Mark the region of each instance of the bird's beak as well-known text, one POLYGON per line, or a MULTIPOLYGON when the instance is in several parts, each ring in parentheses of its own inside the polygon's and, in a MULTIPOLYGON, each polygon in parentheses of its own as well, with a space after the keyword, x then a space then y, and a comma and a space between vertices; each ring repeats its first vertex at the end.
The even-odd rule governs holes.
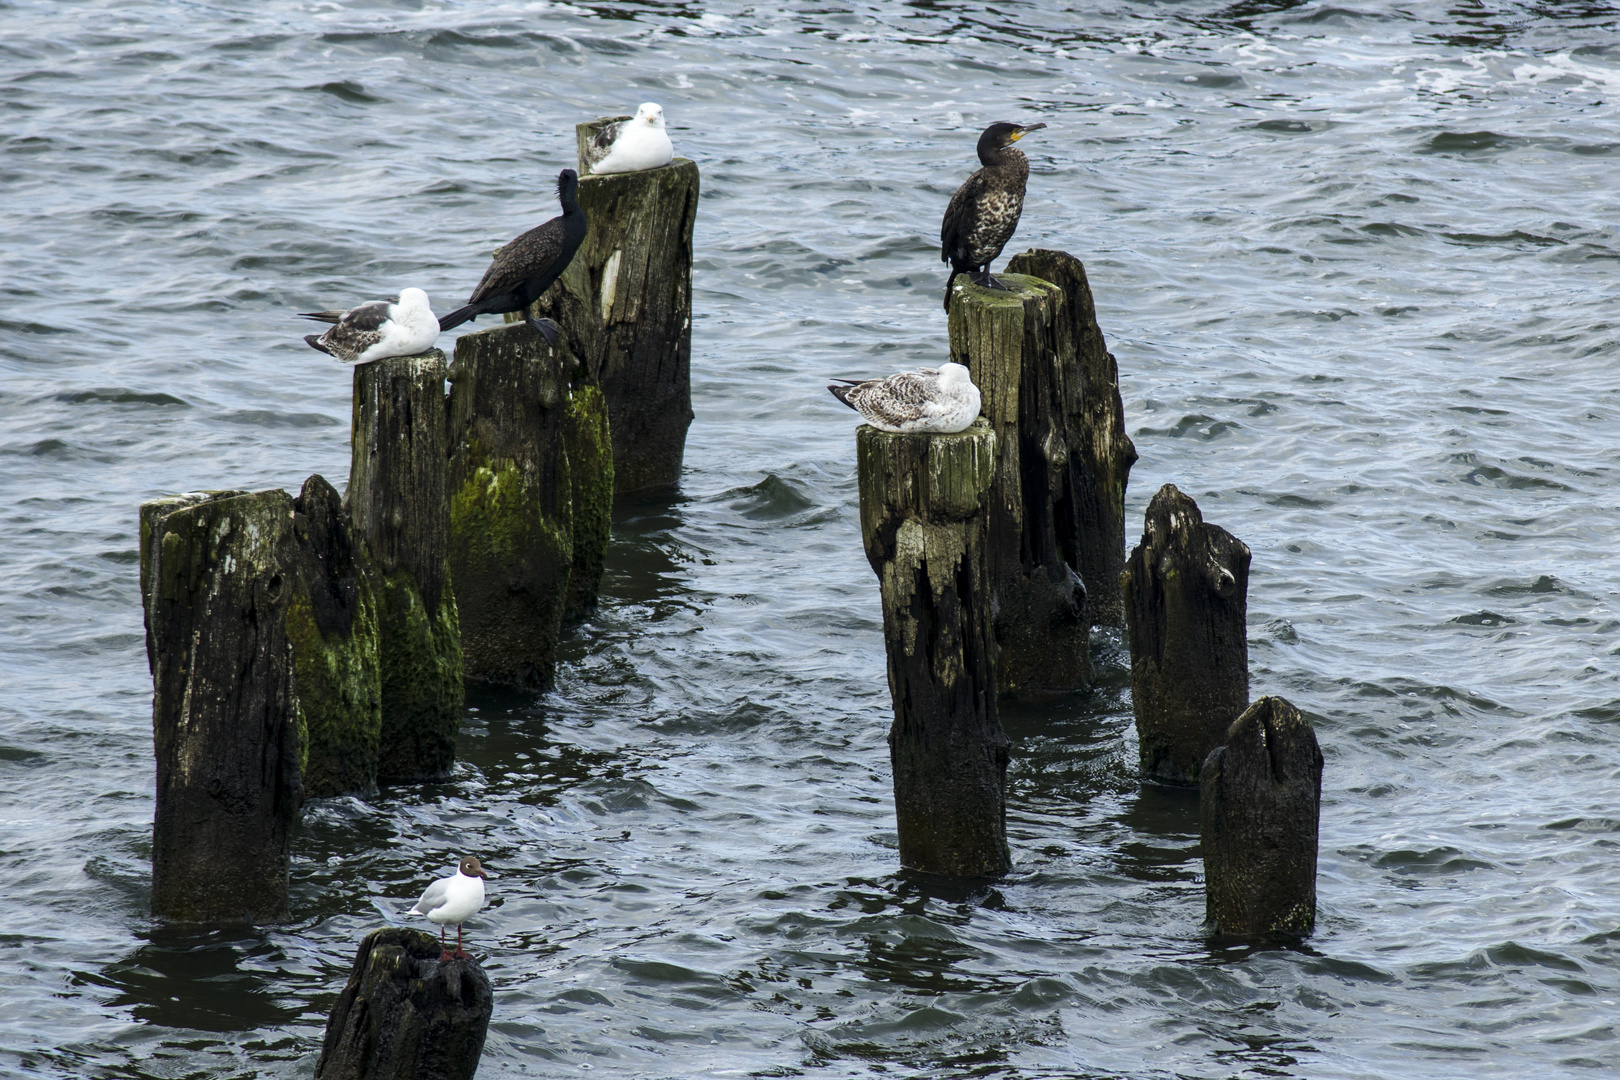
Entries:
POLYGON ((1034 124, 1025 126, 1019 129, 1017 133, 1013 135, 1013 141, 1017 141, 1027 134, 1033 131, 1047 127, 1046 123, 1036 123, 1034 124))

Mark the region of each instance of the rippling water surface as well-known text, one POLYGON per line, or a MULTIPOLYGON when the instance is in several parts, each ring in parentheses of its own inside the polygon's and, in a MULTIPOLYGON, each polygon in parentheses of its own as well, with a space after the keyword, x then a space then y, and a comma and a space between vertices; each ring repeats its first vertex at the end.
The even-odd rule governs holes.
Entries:
POLYGON ((498 988, 481 1076, 1536 1077, 1612 1075, 1620 1059, 1620 438, 1620 31, 1610 3, 1364 3, 804 4, 155 3, 0 1, 0 840, 6 896, 0 965, 0 1072, 87 1077, 307 1076, 358 939, 467 850, 497 871, 492 904, 468 929, 498 988), (558 691, 543 699, 474 697, 452 782, 312 804, 297 840, 291 926, 194 936, 149 919, 150 693, 137 597, 136 504, 169 491, 347 477, 349 373, 303 345, 291 314, 422 285, 443 312, 469 291, 493 246, 554 213, 554 173, 572 162, 574 122, 661 101, 678 148, 703 169, 692 338, 695 410, 680 495, 620 506, 601 610, 569 637, 558 691), (1137 784, 1126 656, 1118 637, 1100 633, 1098 686, 1057 706, 1007 708, 1013 874, 995 886, 959 887, 896 873, 879 600, 859 541, 851 416, 824 392, 825 376, 876 374, 945 356, 937 220, 988 121, 1037 119, 1029 200, 1015 245, 1063 247, 1086 261, 1141 457, 1128 494, 1133 536, 1150 493, 1173 481, 1254 549, 1249 618, 1254 693, 1283 693, 1311 715, 1325 751, 1318 932, 1301 950, 1228 950, 1205 939, 1194 796, 1137 784))

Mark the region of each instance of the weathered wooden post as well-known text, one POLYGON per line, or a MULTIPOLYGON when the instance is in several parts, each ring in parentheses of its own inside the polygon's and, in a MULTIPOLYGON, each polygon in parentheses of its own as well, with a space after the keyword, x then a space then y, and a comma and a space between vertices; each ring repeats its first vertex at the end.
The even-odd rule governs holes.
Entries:
POLYGON ((1223 741, 1228 727, 1248 706, 1246 595, 1251 554, 1242 542, 1220 527, 1204 523, 1195 501, 1167 483, 1153 498, 1146 511, 1143 539, 1131 554, 1122 577, 1131 659, 1133 698, 1143 775, 1182 784, 1196 784, 1204 758, 1223 741))
POLYGON ((1200 782, 1200 817, 1208 918, 1218 933, 1250 937, 1305 936, 1314 928, 1321 782, 1324 760, 1311 725, 1294 706, 1281 697, 1262 697, 1234 721, 1225 735, 1225 745, 1214 748, 1202 764, 1200 782))
POLYGON ((1068 505, 1071 436, 1066 427, 1070 398, 1078 396, 1078 375, 1059 360, 1070 355, 1062 292, 1056 285, 1028 276, 1001 274, 1006 291, 985 289, 965 282, 955 292, 949 316, 951 360, 969 367, 983 400, 982 410, 996 434, 997 464, 989 502, 988 555, 999 657, 996 683, 1003 693, 1036 694, 1079 689, 1089 680, 1089 621, 1085 586, 1064 555, 1078 546, 1068 505))
POLYGON ((699 193, 699 170, 692 160, 676 157, 669 165, 640 172, 591 176, 583 147, 600 126, 620 117, 608 117, 578 125, 580 183, 577 197, 589 221, 589 234, 562 277, 533 306, 534 313, 558 322, 573 352, 586 366, 584 381, 601 387, 610 419, 616 491, 629 492, 673 486, 679 482, 686 432, 691 420, 690 363, 693 232, 699 193))
POLYGON ((568 459, 573 527, 573 557, 564 609, 565 621, 584 616, 597 602, 611 531, 615 472, 609 418, 606 403, 599 386, 576 383, 571 389, 564 420, 563 445, 568 459))
POLYGON ((994 637, 991 629, 986 504, 996 467, 996 435, 983 418, 960 434, 893 434, 862 425, 856 432, 862 530, 866 555, 881 584, 888 675, 895 718, 889 737, 902 867, 959 878, 1003 874, 1011 865, 1005 830, 1005 780, 1009 744, 997 718, 994 637))
POLYGON ((411 929, 388 928, 372 932, 361 943, 347 983, 328 1021, 323 1047, 315 1069, 316 1080, 471 1080, 476 1071, 493 1009, 492 984, 477 961, 469 958, 439 964, 440 944, 434 935, 411 929))
POLYGON ((569 370, 574 364, 562 343, 554 350, 527 324, 516 323, 460 336, 451 368, 449 410, 450 573, 459 603, 467 679, 549 689, 555 674, 556 651, 574 557, 574 523, 572 478, 564 441, 571 404, 569 370))
POLYGON ((154 681, 153 718, 157 778, 153 838, 153 912, 176 921, 276 921, 288 915, 289 833, 303 800, 293 654, 284 621, 295 586, 288 558, 294 519, 293 500, 284 491, 196 493, 151 501, 140 507, 141 577, 149 661, 154 681))
POLYGON ((346 500, 355 531, 376 565, 380 613, 383 729, 378 770, 382 780, 404 781, 442 777, 452 768, 463 703, 463 658, 456 596, 448 577, 449 506, 446 485, 445 356, 437 348, 419 356, 389 358, 358 366, 354 370, 351 475, 346 500))
POLYGON ((1062 403, 1068 460, 1054 469, 1052 486, 1056 494, 1054 516, 1061 555, 1080 575, 1086 586, 1090 619, 1094 625, 1125 626, 1125 618, 1120 586, 1126 548, 1124 499, 1130 470, 1138 455, 1125 430, 1117 362, 1109 352, 1096 318, 1095 305, 1082 261, 1063 251, 1032 249, 1013 257, 1006 266, 1009 273, 1029 275, 1059 286, 1065 301, 1057 316, 1066 326, 1067 347, 1058 357, 1065 390, 1062 403))

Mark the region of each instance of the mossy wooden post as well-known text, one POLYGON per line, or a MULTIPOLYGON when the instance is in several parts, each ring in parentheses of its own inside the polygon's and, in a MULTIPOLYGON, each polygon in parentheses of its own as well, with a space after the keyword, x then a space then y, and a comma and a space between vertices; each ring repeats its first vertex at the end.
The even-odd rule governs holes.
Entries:
POLYGON ((1208 918, 1217 933, 1249 937, 1301 937, 1314 928, 1321 782, 1324 760, 1311 725, 1293 705, 1281 697, 1261 697, 1235 721, 1224 735, 1224 745, 1214 748, 1202 764, 1200 780, 1200 819, 1208 918))
POLYGON ((600 388, 591 384, 576 384, 571 388, 564 418, 563 447, 568 459, 573 527, 573 556, 564 608, 565 620, 580 619, 596 605, 611 531, 615 472, 608 410, 600 388))
POLYGON ((1153 497, 1146 512, 1143 538, 1129 557, 1122 579, 1131 661, 1133 697, 1142 772, 1146 776, 1181 784, 1197 784, 1202 762, 1248 705, 1246 594, 1251 554, 1247 546, 1222 528, 1204 522, 1195 501, 1168 483, 1153 497))
POLYGON ((982 418, 964 432, 954 435, 892 434, 864 425, 857 430, 857 449, 862 531, 866 555, 881 584, 888 677, 895 716, 889 737, 895 792, 901 866, 955 878, 1001 875, 1011 867, 1005 828, 1005 778, 1009 754, 996 706, 995 641, 990 624, 986 501, 996 467, 996 435, 982 418))
POLYGON ((1066 428, 1070 399, 1077 394, 1077 375, 1058 361, 1068 353, 1063 293, 1056 285, 1028 276, 1001 274, 1006 290, 990 290, 962 281, 953 296, 949 318, 951 360, 969 367, 983 400, 982 410, 996 434, 997 464, 989 502, 989 561, 999 658, 996 682, 1002 692, 1027 696, 1083 688, 1089 680, 1089 621, 1085 586, 1064 555, 1077 547, 1071 514, 1063 514, 1070 491, 1070 434, 1066 428))
POLYGON ((383 726, 378 771, 383 781, 407 781, 445 777, 453 765, 463 702, 463 657, 456 596, 448 577, 449 508, 446 485, 445 356, 437 348, 419 356, 387 358, 354 368, 351 471, 346 503, 356 532, 376 565, 380 613, 383 726))
POLYGON ((288 600, 284 623, 294 653, 297 711, 304 752, 303 781, 306 798, 376 790, 383 716, 379 617, 376 576, 356 539, 336 490, 320 475, 310 476, 293 504, 294 576, 298 585, 288 600))
POLYGON ((1053 471, 1054 515, 1061 555, 1080 575, 1086 586, 1090 619, 1094 625, 1125 626, 1125 616, 1119 581, 1126 553, 1125 496, 1130 469, 1138 455, 1125 430, 1117 362, 1109 352, 1096 318, 1095 305, 1082 262, 1064 251, 1033 249, 1014 256, 1006 266, 1009 273, 1029 275, 1059 286, 1065 298, 1057 318, 1065 325, 1067 343, 1058 356, 1063 375, 1063 403, 1068 460, 1053 471))
POLYGON ((493 1009, 493 986, 477 961, 470 958, 439 963, 440 945, 435 935, 412 929, 388 928, 372 932, 361 942, 349 978, 328 1021, 323 1047, 315 1069, 316 1080, 471 1080, 476 1071, 493 1009))
POLYGON ((699 171, 693 160, 677 157, 667 166, 636 173, 590 175, 582 146, 599 127, 615 117, 579 124, 579 201, 590 223, 587 237, 562 277, 532 306, 535 314, 555 320, 587 371, 584 380, 602 388, 610 419, 616 491, 630 492, 672 487, 679 482, 686 434, 692 415, 690 384, 693 234, 700 187, 699 171))
POLYGON ((515 323, 458 337, 449 376, 451 388, 449 406, 450 572, 459 600, 467 679, 548 690, 554 681, 557 645, 574 558, 573 481, 564 442, 571 404, 569 372, 574 363, 561 340, 554 350, 527 324, 515 323))
POLYGON ((293 498, 279 490, 256 493, 225 491, 185 495, 146 502, 140 510, 141 577, 149 661, 154 681, 153 720, 157 778, 153 836, 152 911, 161 918, 192 922, 273 922, 288 916, 289 833, 303 801, 293 649, 283 623, 294 587, 287 561, 294 518, 293 498))

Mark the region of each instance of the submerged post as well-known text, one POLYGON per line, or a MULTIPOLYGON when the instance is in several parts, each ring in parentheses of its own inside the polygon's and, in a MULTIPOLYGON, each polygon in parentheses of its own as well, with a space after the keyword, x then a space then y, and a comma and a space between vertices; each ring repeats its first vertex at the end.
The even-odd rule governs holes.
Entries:
POLYGON ((1310 722, 1283 697, 1261 697, 1234 722, 1224 736, 1225 744, 1212 750, 1200 769, 1200 819, 1208 917, 1217 933, 1251 937, 1304 936, 1314 928, 1320 799, 1323 758, 1310 722))
POLYGON ((549 690, 555 675, 556 651, 574 557, 573 481, 565 441, 571 402, 569 372, 573 362, 560 342, 554 350, 527 324, 515 323, 458 337, 450 373, 449 419, 450 573, 459 603, 467 679, 549 690))
POLYGON ((888 675, 895 717, 889 737, 902 867, 959 878, 1002 874, 1011 867, 1005 828, 1005 778, 1009 754, 996 706, 995 641, 990 624, 986 500, 995 470, 996 435, 982 418, 960 434, 893 434, 862 425, 857 434, 862 534, 867 557, 881 584, 888 675))
POLYGON ((590 222, 588 235, 562 277, 532 306, 535 314, 555 320, 585 368, 584 381, 601 387, 610 419, 616 491, 631 492, 674 486, 679 481, 687 428, 692 418, 690 383, 693 233, 700 183, 696 163, 679 156, 666 166, 639 172, 591 176, 583 145, 602 124, 618 118, 605 118, 578 125, 580 147, 578 200, 590 222))
POLYGON ((1125 626, 1125 618, 1120 586, 1126 548, 1124 499, 1131 467, 1138 455, 1125 429, 1117 361, 1109 352, 1096 318, 1095 305, 1082 262, 1066 252, 1035 248, 1014 256, 1007 264, 1008 273, 1029 275, 1059 286, 1065 299, 1058 316, 1068 344, 1057 354, 1065 391, 1061 400, 1069 459, 1054 470, 1055 522, 1061 555, 1080 575, 1086 587, 1090 619, 1094 625, 1125 626))
POLYGON ((1070 497, 1071 443, 1076 438, 1066 426, 1079 390, 1078 375, 1059 360, 1070 357, 1062 291, 1055 285, 1026 275, 1002 274, 1003 292, 963 283, 954 293, 949 316, 951 359, 968 367, 982 395, 983 414, 995 431, 997 459, 989 503, 988 560, 994 598, 995 634, 1000 651, 996 682, 1002 692, 1028 695, 1084 688, 1089 678, 1089 627, 1086 588, 1070 562, 1078 545, 1070 497))
POLYGON ((1248 706, 1246 595, 1251 554, 1247 546, 1222 528, 1204 522, 1195 501, 1167 483, 1153 498, 1146 511, 1143 539, 1132 552, 1122 577, 1131 659, 1133 696, 1142 774, 1175 783, 1196 785, 1204 758, 1223 741, 1228 727, 1248 706))
POLYGON ((152 908, 158 917, 190 922, 274 922, 288 915, 289 834, 303 800, 293 650, 284 625, 288 602, 295 590, 288 558, 294 519, 293 499, 281 490, 196 493, 146 502, 140 510, 140 559, 148 654, 154 683, 153 722, 157 777, 153 837, 152 908))
POLYGON ((440 947, 435 936, 418 930, 389 928, 372 932, 361 942, 348 980, 328 1021, 323 1047, 315 1069, 316 1080, 471 1080, 476 1071, 493 1009, 492 984, 478 962, 471 958, 439 963, 440 947))
POLYGON ((449 507, 446 487, 445 356, 436 348, 420 356, 387 358, 354 368, 351 475, 346 500, 355 531, 376 564, 380 614, 383 726, 378 771, 383 780, 408 781, 446 776, 453 765, 463 702, 463 658, 456 596, 448 578, 449 507))

